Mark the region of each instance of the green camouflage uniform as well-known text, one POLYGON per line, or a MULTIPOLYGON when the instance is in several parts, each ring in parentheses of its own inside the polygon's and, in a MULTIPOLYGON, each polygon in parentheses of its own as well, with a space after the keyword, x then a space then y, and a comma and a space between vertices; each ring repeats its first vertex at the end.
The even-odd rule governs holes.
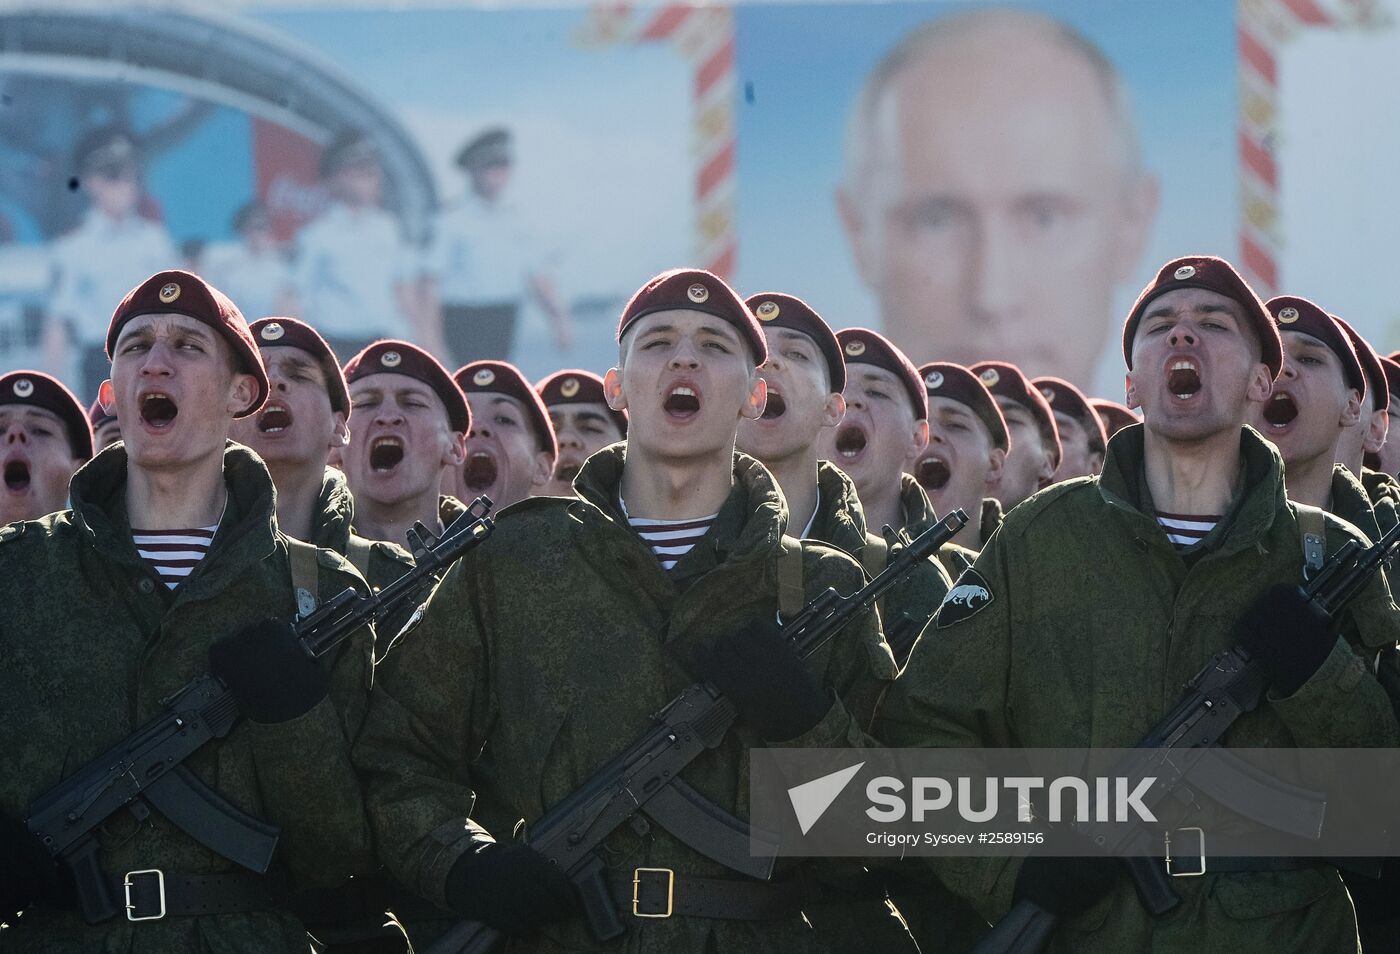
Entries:
MULTIPOLYGON (((888 543, 867 530, 863 511, 853 483, 838 467, 826 461, 818 461, 818 509, 812 525, 811 538, 842 550, 860 561, 870 577, 876 575, 888 561, 888 543)), ((880 602, 882 629, 892 646, 903 645, 906 654, 951 587, 948 575, 937 561, 929 560, 915 569, 902 581, 894 586, 880 602)), ((913 500, 919 516, 918 530, 906 523, 912 538, 936 522, 923 490, 909 478, 922 501, 913 500)))
MULTIPOLYGON (((1012 511, 963 584, 985 587, 986 597, 944 607, 927 640, 882 705, 875 735, 889 746, 1132 747, 1179 699, 1182 687, 1213 655, 1235 643, 1236 622, 1269 584, 1302 579, 1301 508, 1286 501, 1278 453, 1249 428, 1242 430, 1245 488, 1227 518, 1190 552, 1178 553, 1156 522, 1143 470, 1143 429, 1139 425, 1115 435, 1101 478, 1076 479, 1048 489, 1012 511)), ((1050 948, 1059 951, 1330 951, 1355 949, 1356 926, 1351 904, 1335 869, 1322 866, 1264 873, 1214 873, 1172 881, 1182 903, 1172 912, 1155 920, 1143 909, 1128 878, 1057 932, 1050 948)), ((1395 746, 1400 732, 1387 695, 1348 641, 1340 639, 1319 670, 1291 697, 1269 699, 1232 726, 1226 741, 1234 746, 1395 746)), ((992 919, 1008 911, 1019 861, 1009 858, 932 858, 941 878, 992 919)), ((1367 657, 1396 640, 1400 615, 1383 578, 1377 578, 1350 604, 1350 626, 1367 657)), ((1357 534, 1354 528, 1325 516, 1329 552, 1357 534)))
MULTIPOLYGON (((581 498, 534 497, 503 510, 493 537, 451 568, 435 592, 421 623, 380 669, 389 696, 376 698, 356 759, 368 774, 371 815, 390 870, 429 899, 443 904, 446 874, 480 834, 466 822, 467 816, 507 843, 519 821, 536 819, 652 725, 651 715, 694 681, 678 662, 697 647, 774 614, 786 507, 770 474, 752 458, 735 455, 735 487, 708 534, 668 573, 626 522, 617 503, 626 444, 618 444, 591 457, 574 483, 581 498)), ((837 746, 861 744, 874 707, 896 670, 873 613, 855 620, 810 661, 839 696, 821 722, 789 745, 837 746)), ((684 917, 643 921, 623 912, 630 931, 606 950, 685 952, 823 950, 823 941, 798 918, 755 922, 684 917)), ((677 879, 737 877, 653 825, 645 835, 626 825, 606 842, 609 869, 629 875, 636 866, 674 868, 677 879)), ((685 779, 717 804, 743 818, 748 814, 748 750, 758 739, 741 722, 717 748, 702 755, 685 773, 685 779)), ((863 575, 849 556, 810 541, 800 547, 806 597, 832 587, 847 594, 860 587, 863 575)), ((538 938, 509 945, 509 950, 590 950, 596 947, 581 919, 544 928, 538 938)))
MULTIPOLYGON (((353 532, 354 501, 343 472, 327 466, 314 511, 310 543, 336 552, 350 560, 376 592, 394 581, 413 568, 413 558, 401 546, 385 541, 371 541, 353 532)), ((382 625, 380 629, 391 637, 392 631, 382 625)))
MULTIPOLYGON (((206 671, 210 644, 270 615, 289 620, 296 614, 286 539, 275 528, 273 482, 256 454, 230 443, 223 459, 229 502, 210 551, 178 588, 171 592, 135 550, 125 512, 126 453, 118 443, 78 470, 71 483, 72 509, 0 530, 0 572, 6 609, 0 621, 0 699, 4 699, 5 731, 0 736, 0 809, 22 820, 31 801, 162 710, 159 701, 206 671)), ((225 739, 211 743, 184 764, 241 810, 282 828, 272 872, 287 879, 288 889, 335 885, 372 866, 373 850, 349 749, 368 708, 374 633, 366 627, 333 654, 331 696, 297 719, 273 726, 240 721, 225 739)), ((121 918, 88 927, 77 912, 30 909, 0 939, 6 952, 123 952, 305 952, 308 943, 302 926, 287 913, 268 911, 131 922, 121 918)), ((142 825, 120 812, 103 829, 99 861, 108 876, 152 867, 181 875, 243 871, 192 839, 155 813, 142 825)), ((365 583, 341 557, 320 549, 323 599, 351 585, 364 592, 365 583)))

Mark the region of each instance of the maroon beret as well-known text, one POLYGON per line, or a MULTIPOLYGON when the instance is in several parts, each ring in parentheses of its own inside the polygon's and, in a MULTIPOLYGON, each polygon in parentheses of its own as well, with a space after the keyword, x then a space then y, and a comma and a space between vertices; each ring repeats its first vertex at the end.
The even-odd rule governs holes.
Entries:
POLYGON ((482 360, 467 364, 455 372, 454 379, 464 394, 489 392, 498 393, 515 399, 521 403, 535 430, 537 441, 542 450, 547 450, 555 457, 558 453, 557 439, 543 401, 518 368, 507 362, 492 360, 482 360))
MULTIPOLYGON (((1376 410, 1388 410, 1389 398, 1390 389, 1386 372, 1375 349, 1346 321, 1335 315, 1330 315, 1336 324, 1344 331, 1353 348, 1370 389, 1376 410)), ((1367 388, 1361 388, 1364 398, 1367 388)))
POLYGON ((846 370, 841 348, 833 331, 826 321, 804 301, 794 296, 773 292, 766 292, 748 297, 745 302, 763 327, 785 328, 802 333, 813 340, 826 362, 832 393, 841 393, 845 388, 846 370))
POLYGON ((38 371, 20 370, 0 376, 0 405, 26 405, 44 409, 56 414, 65 424, 74 458, 85 461, 93 457, 93 429, 89 422, 87 413, 75 395, 57 379, 38 371))
POLYGON ((113 314, 106 338, 107 358, 112 359, 121 328, 131 319, 149 314, 180 314, 209 325, 231 345, 238 365, 243 372, 254 376, 258 382, 258 394, 252 403, 235 417, 246 417, 257 411, 266 400, 269 386, 264 365, 245 318, 237 307, 228 297, 198 276, 184 270, 169 270, 154 274, 128 293, 113 314))
POLYGON ((1377 356, 1386 376, 1389 395, 1400 397, 1400 363, 1391 356, 1377 356))
POLYGON ((756 368, 767 360, 766 339, 752 313, 737 293, 720 277, 702 269, 673 269, 653 277, 635 293, 624 308, 618 328, 616 339, 620 342, 628 327, 638 319, 654 312, 673 310, 692 310, 711 314, 732 325, 751 346, 756 368))
POLYGON ((842 349, 848 372, 851 364, 867 364, 882 368, 896 375, 901 381, 910 400, 916 420, 927 420, 928 414, 927 396, 922 378, 917 369, 906 355, 888 339, 876 332, 862 328, 848 328, 837 332, 837 339, 842 349))
POLYGON ((606 408, 622 434, 626 436, 628 420, 625 411, 615 410, 607 406, 602 378, 591 372, 579 369, 565 369, 554 373, 536 383, 535 388, 546 408, 569 404, 601 404, 606 408))
POLYGON ((1367 389, 1367 379, 1363 371, 1361 362, 1350 338, 1337 321, 1311 301, 1297 296, 1276 296, 1265 303, 1280 332, 1298 332, 1309 336, 1323 343, 1339 359, 1345 383, 1365 396, 1367 389))
POLYGON ((1102 421, 1083 393, 1070 382, 1049 375, 1033 379, 1032 383, 1051 406, 1052 412, 1061 411, 1080 423, 1087 433, 1091 450, 1103 452, 1106 447, 1107 437, 1102 421))
POLYGON ((1131 425, 1141 423, 1140 418, 1129 408, 1119 403, 1097 398, 1091 398, 1090 403, 1099 416, 1104 427, 1106 436, 1110 438, 1120 430, 1131 425))
POLYGON ((1275 326, 1261 299, 1229 262, 1218 257, 1199 255, 1175 259, 1165 264, 1151 283, 1140 293, 1125 323, 1123 335, 1123 350, 1128 369, 1132 369, 1132 346, 1138 325, 1149 303, 1158 296, 1177 289, 1193 287, 1215 292, 1235 301, 1241 306, 1246 320, 1253 329, 1260 342, 1263 361, 1275 379, 1280 372, 1283 360, 1282 343, 1275 326))
POLYGON ((404 375, 426 384, 444 403, 451 431, 466 433, 471 428, 471 415, 465 397, 445 368, 431 354, 415 345, 401 340, 386 339, 374 342, 351 359, 344 368, 345 379, 348 384, 375 374, 386 373, 404 375))
POLYGON ((1010 447, 1010 437, 1003 414, 992 395, 978 377, 964 366, 949 362, 933 362, 921 366, 918 370, 929 398, 938 397, 951 399, 968 407, 983 421, 990 433, 995 446, 1006 452, 1010 447))
POLYGON ((260 348, 281 347, 293 347, 308 353, 320 366, 326 378, 328 393, 333 409, 349 416, 351 412, 351 404, 346 380, 339 361, 328 343, 313 327, 297 319, 288 317, 266 317, 253 322, 250 329, 260 348))
POLYGON ((1031 383, 1017 366, 1004 362, 987 361, 978 363, 969 367, 994 396, 1008 399, 1026 408, 1035 420, 1043 439, 1052 452, 1052 466, 1058 469, 1063 451, 1053 413, 1044 397, 1031 383))

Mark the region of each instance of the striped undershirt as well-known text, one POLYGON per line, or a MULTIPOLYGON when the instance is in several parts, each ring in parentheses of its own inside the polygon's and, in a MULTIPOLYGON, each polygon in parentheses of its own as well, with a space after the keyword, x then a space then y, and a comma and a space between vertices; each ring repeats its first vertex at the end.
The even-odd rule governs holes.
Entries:
POLYGON ((718 516, 718 512, 705 517, 673 520, 634 518, 628 513, 625 503, 619 495, 619 504, 623 514, 634 531, 651 549, 667 572, 672 570, 681 558, 693 548, 706 534, 718 516))
POLYGON ((216 525, 205 528, 151 531, 132 529, 133 541, 140 556, 151 565, 168 588, 173 590, 187 577, 206 554, 218 529, 216 525))
POLYGON ((1156 519, 1172 544, 1178 549, 1186 549, 1198 543, 1205 538, 1222 518, 1218 515, 1183 515, 1156 511, 1156 519))

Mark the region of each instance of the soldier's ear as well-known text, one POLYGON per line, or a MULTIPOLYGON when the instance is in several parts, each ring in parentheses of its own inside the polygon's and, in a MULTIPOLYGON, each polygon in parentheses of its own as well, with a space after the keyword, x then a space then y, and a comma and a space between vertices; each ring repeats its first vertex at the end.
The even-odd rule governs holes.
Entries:
POLYGON ((1388 436, 1389 416, 1389 411, 1376 411, 1371 418, 1369 427, 1363 442, 1363 450, 1369 453, 1378 454, 1387 441, 1388 436))
POLYGON ((1000 480, 1004 472, 1006 457, 1006 452, 1000 448, 995 446, 990 449, 988 461, 989 466, 984 485, 989 488, 995 486, 1000 480))
POLYGON ((906 464, 912 464, 927 447, 929 442, 929 428, 928 421, 924 419, 915 422, 914 427, 910 434, 910 447, 911 453, 906 454, 906 464))
POLYGON ((606 402, 611 410, 618 411, 625 410, 628 406, 622 390, 621 369, 614 367, 607 371, 603 379, 603 389, 606 402))
POLYGON ((1272 392, 1273 386, 1273 379, 1267 366, 1261 362, 1254 366, 1246 394, 1246 399, 1252 402, 1262 404, 1268 400, 1272 392))
POLYGON ((115 407, 115 396, 114 387, 110 379, 106 379, 100 385, 97 398, 98 402, 103 409, 105 413, 109 415, 113 414, 115 407))
POLYGON ((828 396, 823 408, 822 427, 834 427, 840 424, 846 411, 846 404, 843 394, 833 393, 828 396))
POLYGON ((548 484, 552 478, 555 464, 555 457, 547 451, 540 451, 534 455, 531 477, 531 483, 534 488, 542 487, 548 484))
POLYGON ((250 374, 234 374, 229 397, 228 410, 231 415, 239 415, 247 411, 256 398, 259 389, 257 379, 250 374))
POLYGON ((1342 410, 1339 423, 1343 429, 1349 428, 1359 423, 1361 400, 1360 393, 1355 389, 1348 389, 1346 402, 1342 410))
POLYGON ((449 431, 449 437, 442 461, 443 465, 454 470, 461 467, 465 460, 465 434, 457 431, 449 431))
POLYGON ((1141 407, 1141 403, 1137 395, 1132 373, 1130 370, 1125 376, 1125 404, 1131 409, 1135 410, 1141 407))
POLYGON ((755 420, 761 417, 767 401, 767 392, 766 381, 760 376, 755 373, 752 377, 751 387, 747 399, 740 412, 742 418, 755 420))
POLYGON ((335 412, 333 416, 333 426, 330 443, 331 448, 348 446, 349 440, 349 433, 346 415, 342 412, 335 412))

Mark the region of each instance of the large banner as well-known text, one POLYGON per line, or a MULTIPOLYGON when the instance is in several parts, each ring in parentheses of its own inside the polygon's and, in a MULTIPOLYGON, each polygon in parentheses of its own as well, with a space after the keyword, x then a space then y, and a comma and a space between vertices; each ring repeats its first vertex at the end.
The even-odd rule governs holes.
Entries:
POLYGON ((375 336, 409 337, 435 350, 451 368, 477 357, 509 357, 535 379, 563 366, 605 369, 615 360, 614 326, 625 297, 656 270, 691 263, 720 270, 745 294, 776 289, 805 297, 835 325, 882 328, 918 361, 1004 359, 1121 399, 1120 327, 1129 302, 1162 260, 1199 251, 1237 260, 1263 291, 1304 294, 1351 318, 1385 350, 1400 342, 1400 314, 1370 274, 1378 250, 1395 247, 1389 142, 1400 133, 1366 105, 1394 69, 1394 27, 1377 5, 1276 0, 1132 4, 1093 0, 1017 4, 922 2, 528 7, 288 4, 202 13, 191 7, 35 5, 0 10, 0 366, 54 370, 89 399, 105 373, 104 328, 123 292, 160 267, 191 267, 228 292, 251 318, 282 312, 312 320, 347 358, 375 336))

